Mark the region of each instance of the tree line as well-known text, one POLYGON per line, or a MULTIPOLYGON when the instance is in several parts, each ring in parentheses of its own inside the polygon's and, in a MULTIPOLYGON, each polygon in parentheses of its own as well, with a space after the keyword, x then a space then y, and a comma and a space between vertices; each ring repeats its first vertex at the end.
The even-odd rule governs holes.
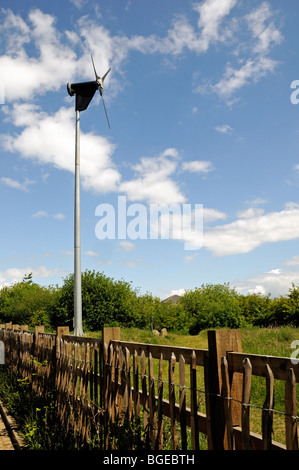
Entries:
MULTIPOLYGON (((288 325, 299 326, 299 287, 292 284, 287 295, 274 298, 269 294, 265 295, 253 293, 241 294, 227 284, 205 284, 188 291, 175 303, 163 301, 149 293, 141 294, 138 289, 133 288, 132 283, 107 277, 104 273, 87 270, 82 273, 82 308, 83 326, 85 331, 99 331, 105 326, 117 326, 162 329, 181 331, 197 334, 204 329, 217 328, 239 328, 249 326, 258 326, 263 327, 288 325)), ((74 286, 74 278, 73 273, 64 279, 62 286, 41 286, 34 282, 31 273, 23 277, 22 281, 9 286, 3 286, 0 290, 0 323, 6 323, 11 321, 15 324, 34 326, 43 325, 50 330, 60 326, 68 326, 73 330, 74 286)))

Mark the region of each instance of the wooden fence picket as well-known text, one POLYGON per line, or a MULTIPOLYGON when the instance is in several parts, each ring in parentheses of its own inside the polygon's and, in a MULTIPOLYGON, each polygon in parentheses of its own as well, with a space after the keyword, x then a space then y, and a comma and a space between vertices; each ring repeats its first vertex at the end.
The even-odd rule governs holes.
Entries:
POLYGON ((131 375, 131 357, 130 352, 127 347, 126 350, 126 356, 125 354, 126 362, 126 378, 127 398, 128 402, 127 409, 127 414, 129 422, 131 422, 133 410, 132 386, 131 375))
POLYGON ((143 418, 143 425, 145 433, 148 439, 148 431, 149 433, 148 424, 148 395, 147 390, 146 369, 146 358, 144 350, 141 352, 140 361, 141 385, 142 389, 142 396, 143 418))
POLYGON ((157 401, 158 399, 157 408, 157 432, 156 449, 158 450, 162 450, 163 448, 163 353, 161 353, 159 361, 158 386, 157 384, 157 401))
POLYGON ((136 350, 134 351, 133 362, 133 384, 134 390, 134 407, 135 425, 136 429, 138 429, 140 417, 140 404, 139 383, 139 373, 138 354, 136 350))
POLYGON ((198 412, 197 401, 197 386, 196 363, 196 354, 193 350, 190 363, 190 388, 191 388, 190 392, 191 398, 190 396, 191 406, 191 424, 190 422, 191 430, 191 434, 192 450, 199 450, 200 446, 199 445, 199 438, 198 419, 197 410, 198 412))
POLYGON ((272 443, 273 421, 274 394, 274 376, 270 367, 267 363, 265 367, 266 385, 266 398, 263 406, 262 415, 262 428, 263 446, 264 450, 272 450, 272 443))
POLYGON ((250 360, 246 357, 243 362, 243 367, 244 371, 243 376, 243 380, 242 403, 242 438, 243 450, 251 450, 250 435, 250 408, 249 406, 250 402, 251 386, 252 366, 250 360))
POLYGON ((177 450, 178 446, 177 426, 176 423, 176 409, 175 386, 174 373, 176 362, 176 358, 173 352, 169 360, 169 398, 170 412, 171 428, 172 442, 172 446, 173 450, 177 450))
POLYGON ((293 368, 290 368, 288 377, 286 381, 285 388, 285 409, 286 417, 285 415, 286 437, 286 446, 287 450, 298 450, 298 442, 297 425, 297 421, 295 417, 297 416, 296 391, 296 383, 295 374, 293 368))
POLYGON ((221 365, 222 387, 222 392, 224 411, 225 422, 224 445, 224 450, 234 450, 235 447, 234 442, 234 433, 232 419, 231 393, 228 371, 228 365, 226 357, 223 356, 221 359, 221 365))
POLYGON ((181 439, 182 443, 181 444, 182 450, 187 450, 187 441, 186 418, 186 400, 185 377, 185 360, 183 355, 180 355, 179 360, 179 419, 181 431, 181 439))
POLYGON ((153 360, 152 355, 153 354, 149 353, 148 364, 148 396, 149 418, 149 425, 150 437, 152 444, 153 449, 156 447, 157 429, 157 410, 155 400, 155 386, 154 377, 153 360))

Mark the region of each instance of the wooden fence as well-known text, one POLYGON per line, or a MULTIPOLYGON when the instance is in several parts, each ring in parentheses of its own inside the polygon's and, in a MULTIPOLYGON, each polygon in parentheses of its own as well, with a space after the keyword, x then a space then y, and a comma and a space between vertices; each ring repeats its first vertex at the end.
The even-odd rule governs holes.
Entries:
POLYGON ((103 340, 71 336, 67 328, 59 327, 56 334, 45 334, 42 327, 36 327, 35 332, 29 332, 27 326, 0 325, 0 339, 5 345, 5 360, 7 365, 31 382, 36 393, 45 394, 54 389, 57 411, 66 428, 73 431, 79 438, 80 445, 96 441, 101 449, 117 449, 124 445, 126 449, 219 450, 230 450, 298 450, 296 385, 299 381, 299 365, 288 358, 247 354, 242 352, 240 330, 217 330, 208 332, 208 349, 204 350, 126 342, 120 340, 119 329, 103 329, 103 340), (265 384, 265 399, 261 407, 251 403, 251 383, 254 377, 262 377, 265 384), (285 382, 285 410, 277 412, 274 408, 274 384, 277 380, 285 382), (273 420, 276 413, 283 417, 284 424, 285 444, 273 441, 273 420), (260 413, 260 435, 252 431, 251 416, 252 410, 260 413))

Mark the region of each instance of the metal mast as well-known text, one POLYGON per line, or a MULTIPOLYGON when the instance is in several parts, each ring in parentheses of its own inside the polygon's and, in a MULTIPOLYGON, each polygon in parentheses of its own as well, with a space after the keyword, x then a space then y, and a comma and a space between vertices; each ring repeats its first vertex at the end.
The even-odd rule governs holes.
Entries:
POLYGON ((76 110, 76 128, 75 151, 75 196, 74 219, 74 336, 83 336, 82 317, 82 299, 81 276, 81 232, 80 209, 80 114, 79 110, 76 110))
POLYGON ((75 157, 75 187, 74 222, 74 316, 73 323, 75 336, 83 336, 82 315, 82 297, 81 274, 81 233, 80 210, 80 111, 84 111, 88 106, 97 90, 99 91, 102 98, 108 125, 110 126, 103 98, 103 87, 104 79, 110 71, 110 68, 102 78, 97 75, 92 57, 91 56, 96 79, 95 81, 74 84, 68 83, 67 85, 67 89, 70 96, 76 95, 76 101, 75 105, 76 115, 75 157))

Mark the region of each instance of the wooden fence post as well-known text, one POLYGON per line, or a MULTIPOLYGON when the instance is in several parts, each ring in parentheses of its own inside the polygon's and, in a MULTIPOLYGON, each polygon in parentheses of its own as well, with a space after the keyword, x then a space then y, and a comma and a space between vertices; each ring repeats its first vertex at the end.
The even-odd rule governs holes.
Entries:
POLYGON ((109 349, 109 344, 111 340, 121 341, 120 340, 120 327, 104 327, 102 331, 102 344, 106 344, 109 349))
POLYGON ((56 335, 59 339, 60 338, 64 335, 69 335, 69 327, 67 326, 59 326, 61 327, 57 327, 56 331, 56 335))
MULTIPOLYGON (((219 396, 223 392, 223 387, 221 369, 221 358, 226 356, 226 352, 242 352, 241 335, 240 330, 213 330, 208 332, 209 361, 208 378, 208 393, 210 416, 212 446, 213 450, 224 450, 228 449, 229 445, 225 431, 225 416, 223 404, 223 400, 219 396)), ((242 374, 236 372, 233 377, 229 377, 230 381, 230 392, 232 400, 231 406, 232 422, 233 426, 241 426, 241 404, 233 400, 242 400, 242 374)))

